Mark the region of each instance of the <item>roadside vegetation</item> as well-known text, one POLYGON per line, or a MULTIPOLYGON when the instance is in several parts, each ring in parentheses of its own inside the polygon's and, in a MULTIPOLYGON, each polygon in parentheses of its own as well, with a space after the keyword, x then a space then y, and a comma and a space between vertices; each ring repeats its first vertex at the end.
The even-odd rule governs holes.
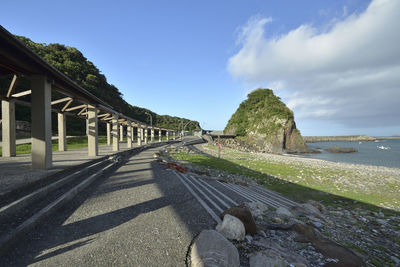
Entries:
MULTIPOLYGON (((78 149, 88 147, 88 141, 86 136, 81 136, 83 137, 78 137, 68 138, 67 141, 67 150, 78 149)), ((24 154, 30 154, 31 152, 31 144, 21 144, 16 146, 16 153, 17 155, 24 154)), ((107 144, 107 137, 105 136, 99 136, 98 139, 98 143, 99 145, 103 145, 107 144)), ((53 140, 52 143, 52 150, 57 152, 58 148, 58 140, 53 140)), ((2 154, 2 147, 0 147, 0 157, 2 154)))

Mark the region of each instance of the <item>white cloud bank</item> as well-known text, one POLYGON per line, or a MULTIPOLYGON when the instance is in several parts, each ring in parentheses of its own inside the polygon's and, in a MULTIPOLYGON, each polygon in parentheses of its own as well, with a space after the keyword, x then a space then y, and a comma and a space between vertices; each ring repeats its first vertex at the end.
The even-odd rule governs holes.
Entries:
POLYGON ((334 22, 329 29, 323 31, 316 27, 305 24, 281 36, 265 36, 265 27, 273 20, 269 18, 253 18, 242 28, 238 38, 240 51, 229 59, 228 69, 233 76, 243 78, 246 82, 266 85, 279 84, 288 106, 294 110, 297 118, 310 119, 321 119, 343 124, 348 127, 366 127, 399 126, 400 119, 400 0, 373 0, 365 11, 360 14, 353 14, 334 22))

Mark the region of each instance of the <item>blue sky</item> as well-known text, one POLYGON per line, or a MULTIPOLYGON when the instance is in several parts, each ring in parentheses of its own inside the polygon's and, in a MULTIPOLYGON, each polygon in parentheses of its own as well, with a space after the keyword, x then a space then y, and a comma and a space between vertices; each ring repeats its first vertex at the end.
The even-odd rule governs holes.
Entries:
POLYGON ((399 10, 396 1, 383 0, 367 1, 360 0, 310 1, 121 1, 16 1, 2 0, 2 8, 11 12, 2 12, 0 24, 12 33, 25 36, 36 42, 49 43, 60 43, 77 48, 105 74, 109 82, 116 85, 130 104, 148 108, 159 114, 166 114, 195 119, 206 129, 223 129, 232 114, 250 91, 259 87, 272 88, 294 111, 297 124, 303 135, 333 135, 356 134, 385 135, 400 134, 398 86, 399 55, 388 48, 386 53, 373 52, 383 45, 372 41, 381 36, 397 39, 398 19, 391 17, 388 10, 399 10), (385 20, 392 25, 387 33, 377 26, 371 34, 366 34, 353 41, 350 37, 370 27, 368 13, 380 13, 384 24, 385 20), (385 71, 377 81, 369 82, 370 88, 360 81, 371 81, 371 74, 380 74, 381 69, 385 71), (375 88, 372 84, 387 80, 391 81, 382 88, 375 88), (383 61, 379 67, 369 68, 372 63, 383 61), (319 48, 309 50, 310 44, 319 48), (349 48, 355 56, 349 57, 349 48), (369 113, 373 109, 380 112, 369 113), (366 41, 358 43, 359 38, 366 41), (281 55, 290 55, 289 59, 281 55))

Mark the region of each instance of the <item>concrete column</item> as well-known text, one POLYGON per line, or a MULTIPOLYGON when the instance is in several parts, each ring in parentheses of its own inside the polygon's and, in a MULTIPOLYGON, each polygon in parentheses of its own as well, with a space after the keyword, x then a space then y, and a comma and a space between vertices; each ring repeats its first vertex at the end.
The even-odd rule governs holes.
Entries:
POLYGON ((121 123, 119 127, 121 128, 119 128, 120 132, 120 140, 122 143, 124 135, 122 134, 124 133, 123 129, 123 125, 121 123))
POLYGON ((98 123, 97 114, 97 110, 96 106, 88 105, 88 155, 91 156, 97 156, 98 154, 98 123))
POLYGON ((107 133, 107 145, 111 145, 111 123, 107 123, 109 122, 105 123, 107 124, 107 131, 106 129, 107 133))
POLYGON ((134 128, 131 124, 131 131, 132 145, 133 147, 134 139, 134 128))
POLYGON ((143 135, 141 125, 138 125, 137 130, 137 142, 138 146, 141 146, 142 144, 142 133, 143 135))
POLYGON ((166 139, 168 142, 169 138, 169 131, 166 131, 166 139))
POLYGON ((176 138, 176 132, 174 130, 173 135, 173 140, 177 139, 176 138))
POLYGON ((119 125, 118 120, 118 116, 117 114, 113 114, 112 123, 112 135, 113 151, 119 151, 119 133, 118 129, 119 125))
POLYGON ((129 121, 127 121, 128 125, 127 126, 127 146, 128 148, 132 148, 132 129, 131 122, 129 121))
POLYGON ((66 115, 63 113, 58 113, 58 151, 65 151, 67 150, 66 133, 66 115))
POLYGON ((162 132, 160 128, 159 130, 159 142, 163 141, 162 140, 162 132))
POLYGON ((154 141, 154 128, 151 128, 151 143, 155 142, 154 141))
POLYGON ((31 98, 31 119, 32 153, 31 151, 32 159, 32 168, 37 169, 49 169, 52 165, 52 146, 51 139, 52 135, 51 120, 51 85, 46 76, 42 75, 31 75, 31 91, 32 89, 31 98))
POLYGON ((15 131, 16 133, 15 127, 16 129, 15 122, 15 103, 3 100, 2 101, 2 157, 11 157, 16 156, 16 136, 15 131))
POLYGON ((148 130, 147 125, 144 129, 145 132, 144 137, 144 144, 148 144, 148 130))

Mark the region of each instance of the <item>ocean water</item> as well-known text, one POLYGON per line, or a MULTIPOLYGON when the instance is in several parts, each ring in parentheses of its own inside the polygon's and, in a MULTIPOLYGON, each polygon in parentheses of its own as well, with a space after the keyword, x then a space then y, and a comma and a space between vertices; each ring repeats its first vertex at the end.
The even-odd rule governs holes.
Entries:
POLYGON ((320 150, 321 154, 312 154, 304 155, 304 157, 313 158, 336 162, 341 162, 359 164, 383 166, 395 168, 400 168, 400 140, 380 140, 377 142, 354 142, 342 141, 326 142, 306 143, 311 148, 320 150), (331 147, 335 145, 342 147, 352 147, 358 150, 358 152, 352 153, 330 153, 323 150, 331 147), (378 148, 378 146, 390 147, 390 149, 384 150, 378 148))

